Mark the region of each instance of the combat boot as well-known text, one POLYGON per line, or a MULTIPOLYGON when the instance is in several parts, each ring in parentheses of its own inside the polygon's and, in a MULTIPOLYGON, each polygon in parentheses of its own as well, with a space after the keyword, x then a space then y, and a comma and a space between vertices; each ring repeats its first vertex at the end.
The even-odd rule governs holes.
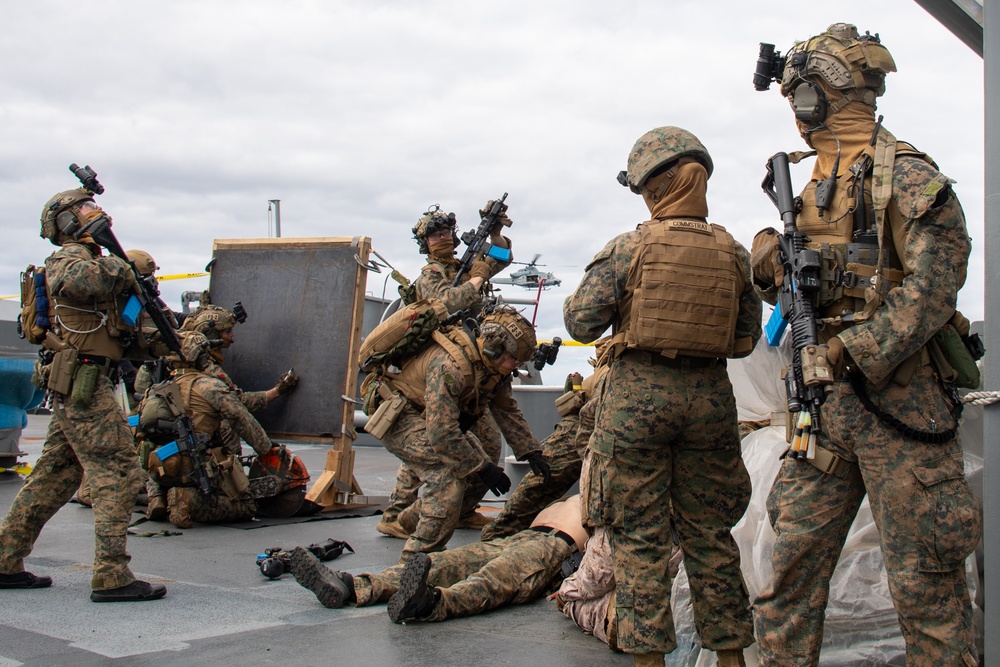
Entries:
POLYGON ((486 526, 492 523, 493 520, 477 511, 474 511, 466 516, 460 518, 456 528, 463 529, 481 530, 486 526))
POLYGON ((388 521, 384 519, 376 525, 376 530, 384 535, 405 540, 409 538, 411 532, 406 530, 398 521, 388 521))
POLYGON ((28 589, 45 588, 51 586, 52 582, 51 577, 45 576, 38 576, 26 571, 9 574, 0 574, 0 589, 28 589))
POLYGON ((187 529, 192 527, 191 509, 192 497, 195 492, 193 488, 175 487, 169 490, 167 496, 167 501, 170 523, 179 528, 187 529))
POLYGON ((635 667, 663 667, 664 663, 664 653, 648 653, 646 654, 633 654, 633 658, 635 667))
POLYGON ((166 595, 166 587, 162 584, 153 584, 140 580, 135 580, 128 585, 113 589, 101 590, 92 590, 90 599, 94 602, 148 601, 159 599, 166 595))
POLYGON ((167 519, 167 504, 163 495, 153 495, 148 498, 146 513, 147 519, 151 521, 163 521, 167 519))
POLYGON ((742 649, 717 650, 717 663, 718 667, 747 667, 742 649))
POLYGON ((339 608, 349 602, 356 602, 356 596, 352 577, 349 573, 336 571, 324 566, 318 558, 306 548, 296 547, 291 551, 291 572, 296 581, 302 586, 313 592, 324 607, 331 608, 339 608))
POLYGON ((396 593, 392 595, 388 603, 388 613, 392 621, 397 624, 410 620, 421 620, 430 616, 440 599, 440 591, 427 585, 427 581, 431 565, 431 558, 425 553, 416 553, 407 563, 400 577, 400 586, 396 593))

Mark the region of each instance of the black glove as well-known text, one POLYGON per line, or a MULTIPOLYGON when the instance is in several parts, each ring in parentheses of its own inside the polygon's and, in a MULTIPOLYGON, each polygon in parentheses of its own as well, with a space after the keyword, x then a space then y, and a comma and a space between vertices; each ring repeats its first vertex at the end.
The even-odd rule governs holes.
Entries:
POLYGON ((540 451, 535 450, 526 454, 523 460, 527 462, 531 470, 535 475, 542 476, 545 484, 552 484, 552 478, 550 466, 540 451))
POLYGON ((481 480, 487 485, 489 489, 495 496, 499 497, 510 490, 511 486, 511 481, 502 468, 488 461, 477 473, 481 480))

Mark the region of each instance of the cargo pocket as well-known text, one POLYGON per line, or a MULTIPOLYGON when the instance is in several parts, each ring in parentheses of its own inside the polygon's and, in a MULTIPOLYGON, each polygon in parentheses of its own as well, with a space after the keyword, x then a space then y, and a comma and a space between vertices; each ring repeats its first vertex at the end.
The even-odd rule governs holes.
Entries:
POLYGON ((981 516, 972 492, 964 476, 963 460, 960 454, 945 457, 912 470, 922 487, 917 510, 917 534, 922 546, 918 566, 919 570, 925 572, 948 572, 962 567, 965 559, 975 548, 981 536, 981 516))
POLYGON ((581 493, 581 503, 585 519, 589 527, 608 526, 620 526, 624 525, 622 509, 616 505, 614 490, 615 474, 612 458, 616 440, 607 433, 595 432, 590 441, 588 454, 589 460, 588 472, 585 479, 581 479, 580 485, 581 493))

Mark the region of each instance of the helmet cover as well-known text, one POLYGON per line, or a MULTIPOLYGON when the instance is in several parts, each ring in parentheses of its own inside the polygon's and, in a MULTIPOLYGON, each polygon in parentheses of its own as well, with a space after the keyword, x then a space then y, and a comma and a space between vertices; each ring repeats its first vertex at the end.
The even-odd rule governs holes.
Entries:
POLYGON ((479 338, 484 355, 490 359, 496 360, 505 352, 522 363, 529 361, 535 353, 537 341, 534 328, 522 315, 510 306, 501 306, 486 315, 480 328, 479 338))
POLYGON ((457 220, 454 213, 444 213, 438 204, 434 204, 419 218, 416 224, 412 229, 413 237, 417 242, 421 254, 429 254, 429 249, 427 243, 427 237, 435 232, 448 228, 452 229, 453 244, 456 248, 460 242, 457 233, 457 220))
POLYGON ((896 71, 896 66, 888 50, 881 43, 878 35, 860 35, 855 25, 844 23, 830 25, 825 32, 794 45, 785 55, 785 65, 780 88, 782 95, 790 97, 803 78, 812 78, 824 83, 825 87, 836 91, 867 90, 871 92, 859 98, 871 106, 875 106, 875 98, 885 93, 885 77, 887 73, 896 71))
POLYGON ((711 157, 703 144, 691 133, 681 128, 672 126, 664 126, 652 130, 646 133, 636 141, 629 155, 626 176, 628 186, 637 194, 649 177, 661 167, 686 156, 694 157, 704 166, 710 178, 714 167, 711 157))

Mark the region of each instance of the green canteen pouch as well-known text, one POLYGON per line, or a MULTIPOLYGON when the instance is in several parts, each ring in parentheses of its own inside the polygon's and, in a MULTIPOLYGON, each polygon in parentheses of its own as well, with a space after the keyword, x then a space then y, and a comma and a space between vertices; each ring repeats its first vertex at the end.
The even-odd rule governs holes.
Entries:
POLYGON ((79 364, 75 377, 72 384, 71 398, 71 402, 76 408, 81 409, 85 408, 90 405, 99 378, 101 374, 101 369, 97 366, 93 364, 79 364))
POLYGON ((960 388, 975 389, 979 387, 981 381, 979 369, 969 350, 954 327, 947 325, 937 332, 933 338, 947 362, 955 372, 954 384, 960 388))

